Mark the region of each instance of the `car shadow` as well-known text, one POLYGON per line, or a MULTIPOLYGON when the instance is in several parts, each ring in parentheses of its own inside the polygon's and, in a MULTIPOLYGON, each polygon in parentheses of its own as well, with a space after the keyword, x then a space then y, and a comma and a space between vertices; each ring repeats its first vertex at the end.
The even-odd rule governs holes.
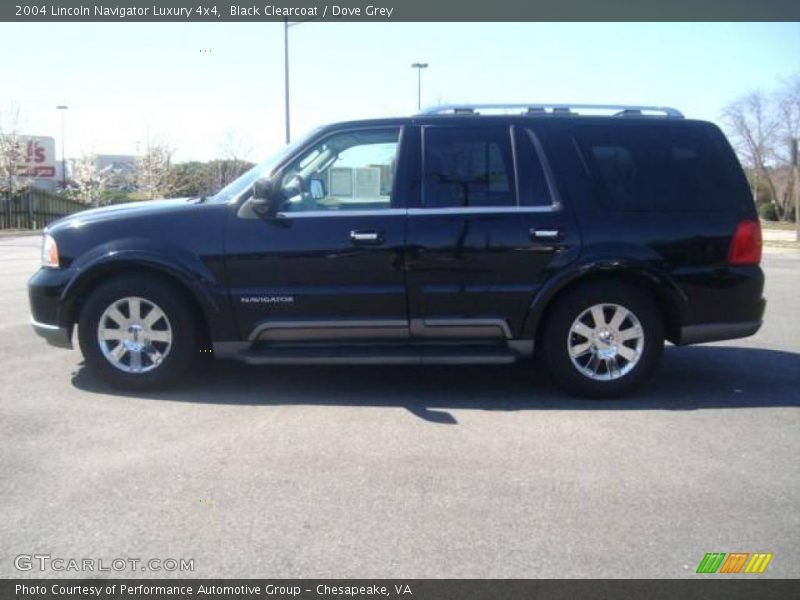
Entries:
POLYGON ((230 361, 206 361, 178 384, 168 389, 150 392, 122 392, 109 387, 82 365, 73 375, 73 385, 82 391, 155 400, 213 404, 246 405, 392 406, 402 407, 418 417, 432 423, 453 424, 458 423, 448 409, 502 410, 686 410, 800 406, 800 353, 733 346, 698 346, 694 347, 667 347, 663 361, 652 382, 637 394, 623 399, 595 401, 571 397, 554 386, 547 376, 530 361, 504 366, 290 366, 253 367, 230 361))

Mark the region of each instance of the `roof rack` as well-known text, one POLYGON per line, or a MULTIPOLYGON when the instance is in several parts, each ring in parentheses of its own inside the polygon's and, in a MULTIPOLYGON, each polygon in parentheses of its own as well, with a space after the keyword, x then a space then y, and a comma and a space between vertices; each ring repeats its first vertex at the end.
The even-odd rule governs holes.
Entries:
POLYGON ((429 107, 417 114, 422 116, 454 114, 459 115, 467 114, 478 115, 480 110, 522 110, 525 115, 580 115, 582 111, 604 111, 611 112, 613 116, 623 117, 630 116, 651 116, 647 113, 656 113, 669 118, 684 118, 683 114, 675 108, 658 106, 586 104, 550 104, 534 103, 528 104, 517 103, 513 104, 449 104, 429 107))

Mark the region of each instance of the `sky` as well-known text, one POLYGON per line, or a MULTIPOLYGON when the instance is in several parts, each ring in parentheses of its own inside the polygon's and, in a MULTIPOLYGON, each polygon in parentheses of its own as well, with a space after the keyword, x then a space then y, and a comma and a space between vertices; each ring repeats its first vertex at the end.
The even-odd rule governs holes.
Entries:
MULTIPOLYGON (((725 104, 752 90, 772 91, 787 77, 800 72, 800 23, 584 23, 304 23, 289 29, 292 138, 319 125, 344 119, 407 115, 416 112, 417 78, 411 62, 428 62, 422 81, 422 103, 552 102, 674 105, 690 117, 717 121, 725 104)), ((60 149, 60 118, 55 106, 66 103, 65 140, 67 158, 88 154, 134 154, 149 140, 172 146, 177 161, 210 159, 222 155, 224 145, 236 147, 240 155, 256 162, 284 144, 283 24, 279 23, 120 23, 0 23, 0 118, 7 129, 11 111, 18 110, 20 133, 53 136, 60 149)))

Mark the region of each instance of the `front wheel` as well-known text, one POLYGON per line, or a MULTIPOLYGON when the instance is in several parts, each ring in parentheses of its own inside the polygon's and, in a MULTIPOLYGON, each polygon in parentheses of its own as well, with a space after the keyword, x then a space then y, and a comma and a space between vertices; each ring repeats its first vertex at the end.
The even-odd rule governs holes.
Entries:
POLYGON ((662 317, 649 295, 635 287, 623 284, 598 282, 579 287, 560 299, 545 324, 543 340, 545 357, 548 369, 556 381, 568 391, 581 396, 601 398, 622 396, 639 388, 652 374, 659 362, 663 351, 664 338, 662 317))
POLYGON ((81 311, 78 330, 80 346, 88 366, 106 382, 116 387, 139 390, 158 387, 171 382, 187 369, 197 350, 196 326, 191 309, 180 290, 160 279, 137 275, 117 277, 99 287, 89 296, 81 311))

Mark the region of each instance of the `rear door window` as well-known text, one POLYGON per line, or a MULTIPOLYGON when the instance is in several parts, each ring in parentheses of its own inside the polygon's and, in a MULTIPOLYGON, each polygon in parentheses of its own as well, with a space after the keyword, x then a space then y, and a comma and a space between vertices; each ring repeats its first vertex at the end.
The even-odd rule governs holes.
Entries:
POLYGON ((600 192, 601 199, 613 209, 624 211, 657 211, 698 212, 719 210, 732 195, 730 177, 726 173, 719 149, 706 128, 693 126, 637 125, 584 126, 577 128, 576 137, 584 161, 600 192))
POLYGON ((424 131, 424 172, 423 205, 427 208, 516 206, 514 172, 509 127, 427 127, 424 131))

